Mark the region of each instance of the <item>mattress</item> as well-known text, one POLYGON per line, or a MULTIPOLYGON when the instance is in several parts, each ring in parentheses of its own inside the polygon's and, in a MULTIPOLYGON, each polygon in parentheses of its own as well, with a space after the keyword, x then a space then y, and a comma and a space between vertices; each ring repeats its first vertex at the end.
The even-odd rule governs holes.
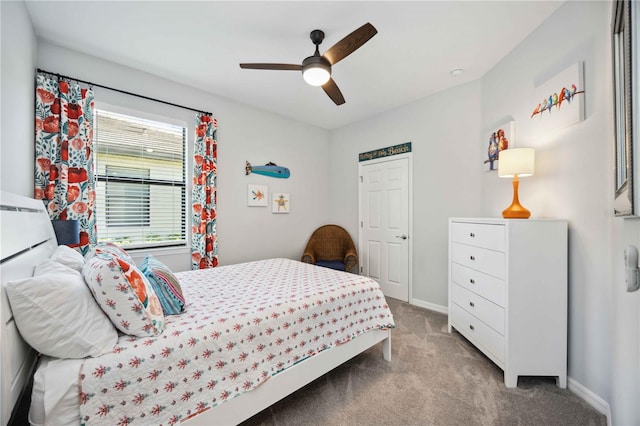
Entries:
POLYGON ((136 421, 158 424, 176 424, 252 389, 287 368, 330 348, 347 342, 370 330, 394 327, 393 318, 378 284, 369 278, 285 259, 270 259, 222 267, 177 273, 187 301, 187 310, 183 315, 166 317, 166 330, 160 335, 149 339, 121 335, 112 353, 83 360, 44 360, 35 378, 31 417, 33 424, 64 424, 51 416, 75 412, 77 421, 84 424, 126 424, 136 421), (56 382, 53 388, 47 385, 56 382))

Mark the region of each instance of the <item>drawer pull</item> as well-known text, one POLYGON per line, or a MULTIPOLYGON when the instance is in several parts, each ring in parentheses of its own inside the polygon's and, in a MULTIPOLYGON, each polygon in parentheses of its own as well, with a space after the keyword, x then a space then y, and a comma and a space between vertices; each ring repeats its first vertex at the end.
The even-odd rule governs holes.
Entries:
POLYGON ((469 302, 470 307, 474 307, 475 306, 474 302, 469 302))
POLYGON ((475 256, 471 255, 470 258, 470 260, 475 261, 475 256))
POLYGON ((469 327, 473 332, 475 329, 473 325, 469 325, 469 327))
POLYGON ((475 237, 475 233, 472 232, 469 234, 471 238, 474 238, 475 237))
POLYGON ((472 278, 469 280, 471 284, 475 284, 475 280, 472 278))

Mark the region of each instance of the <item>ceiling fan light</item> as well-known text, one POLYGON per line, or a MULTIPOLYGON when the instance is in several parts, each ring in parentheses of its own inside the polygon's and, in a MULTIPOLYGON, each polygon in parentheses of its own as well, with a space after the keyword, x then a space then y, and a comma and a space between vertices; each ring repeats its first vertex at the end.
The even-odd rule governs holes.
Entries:
POLYGON ((315 86, 321 86, 329 80, 331 76, 329 70, 321 64, 313 64, 303 69, 303 77, 306 82, 310 85, 315 86))
POLYGON ((331 78, 331 65, 324 57, 317 55, 305 58, 302 64, 302 72, 304 80, 310 85, 315 86, 322 86, 331 78))

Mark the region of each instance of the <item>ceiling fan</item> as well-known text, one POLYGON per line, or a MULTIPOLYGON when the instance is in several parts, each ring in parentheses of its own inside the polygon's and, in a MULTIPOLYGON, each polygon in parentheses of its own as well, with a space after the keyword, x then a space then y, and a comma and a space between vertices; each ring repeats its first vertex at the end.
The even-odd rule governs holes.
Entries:
POLYGON ((327 95, 333 100, 336 105, 344 104, 345 100, 340 90, 331 76, 331 67, 352 53, 363 45, 378 32, 370 23, 367 23, 345 37, 330 48, 321 56, 319 52, 319 46, 322 42, 325 36, 323 31, 315 29, 310 33, 310 37, 313 43, 316 47, 314 55, 305 58, 301 65, 293 64, 267 63, 241 63, 240 68, 248 69, 302 71, 303 77, 308 84, 315 86, 321 86, 327 95))

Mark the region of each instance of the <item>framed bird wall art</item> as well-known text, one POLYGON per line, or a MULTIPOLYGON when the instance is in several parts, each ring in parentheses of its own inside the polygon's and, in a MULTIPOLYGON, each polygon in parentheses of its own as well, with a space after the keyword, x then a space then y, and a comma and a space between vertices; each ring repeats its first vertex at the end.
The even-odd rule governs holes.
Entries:
POLYGON ((584 99, 583 62, 578 62, 561 71, 552 78, 536 88, 535 93, 537 98, 531 108, 531 118, 538 130, 539 136, 547 134, 552 131, 566 127, 584 119, 584 99))
POLYGON ((498 170, 498 158, 500 152, 509 148, 513 148, 515 141, 515 121, 509 121, 497 127, 488 134, 488 144, 485 151, 484 164, 486 171, 498 170))

